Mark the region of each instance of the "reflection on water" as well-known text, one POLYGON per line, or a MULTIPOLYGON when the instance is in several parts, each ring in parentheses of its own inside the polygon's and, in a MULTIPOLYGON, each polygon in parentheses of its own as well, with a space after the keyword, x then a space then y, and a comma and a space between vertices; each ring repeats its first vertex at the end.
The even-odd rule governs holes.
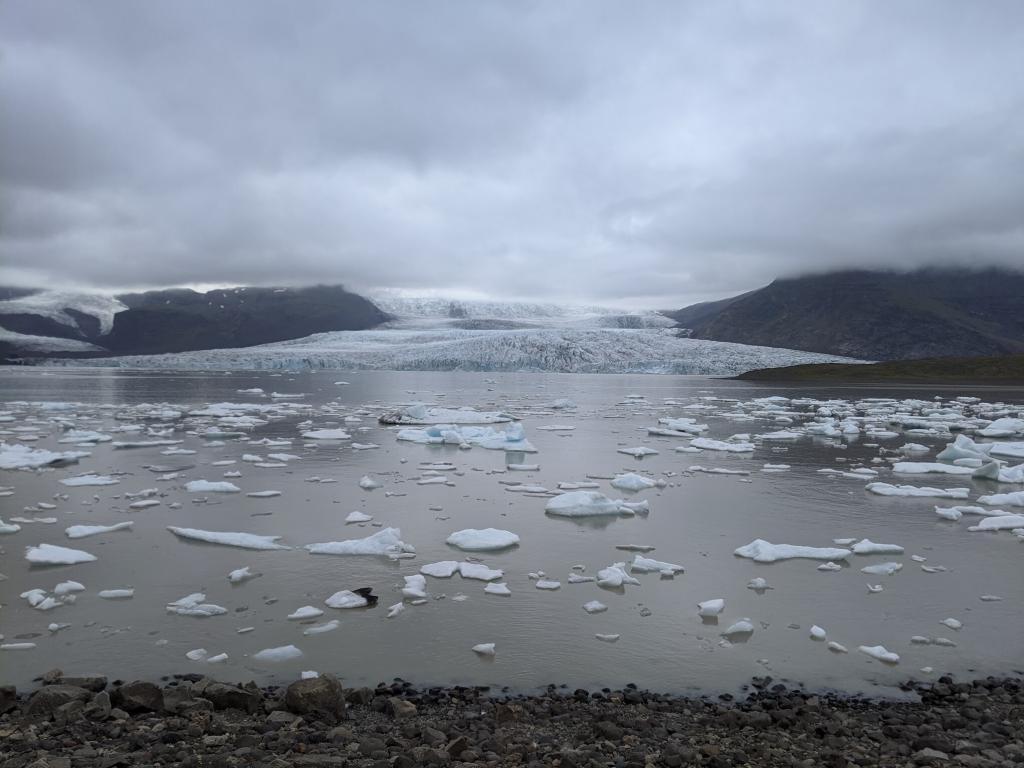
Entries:
MULTIPOLYGON (((18 533, 1 537, 0 630, 7 642, 35 641, 35 650, 0 652, 0 678, 21 685, 55 665, 71 672, 101 671, 122 679, 196 670, 227 678, 283 679, 307 668, 334 672, 353 685, 400 677, 422 683, 487 684, 527 689, 553 682, 584 686, 635 684, 663 690, 729 690, 763 673, 812 685, 857 690, 925 674, 918 670, 984 674, 1012 671, 1024 656, 1024 547, 1011 535, 967 534, 965 525, 939 520, 929 499, 880 498, 865 494, 862 481, 816 472, 870 462, 880 451, 867 440, 804 439, 758 447, 754 454, 676 454, 685 439, 647 437, 660 416, 695 415, 662 400, 696 403, 709 394, 745 400, 775 394, 847 399, 972 394, 991 400, 1024 401, 1022 390, 924 388, 786 388, 692 377, 382 372, 277 374, 12 370, 0 372, 0 400, 83 402, 74 419, 100 431, 118 425, 116 405, 247 401, 238 388, 302 394, 316 412, 259 426, 251 436, 294 439, 290 447, 272 448, 230 440, 219 446, 178 432, 192 457, 164 456, 157 447, 118 451, 101 444, 79 466, 42 473, 2 472, 0 482, 15 493, 0 499, 0 515, 6 520, 41 502, 56 503, 57 524, 26 523, 18 533), (370 414, 357 423, 343 420, 365 405, 392 405, 417 400, 521 412, 528 437, 540 453, 527 455, 401 443, 370 414), (627 496, 651 501, 651 513, 634 517, 569 519, 544 514, 545 499, 507 491, 501 480, 555 487, 628 470, 667 480, 667 486, 627 496), (477 556, 491 568, 503 568, 511 597, 485 595, 481 580, 427 578, 428 601, 387 620, 387 607, 400 601, 404 578, 425 563, 466 557, 444 541, 455 529, 506 528, 522 537, 518 548, 477 556), (838 572, 821 572, 812 560, 760 565, 731 554, 755 538, 825 547, 838 537, 864 537, 906 546, 905 557, 855 557, 838 572), (355 509, 401 530, 403 540, 417 547, 416 559, 314 556, 300 548, 303 544, 369 536, 379 528, 342 522, 355 509), (633 557, 618 544, 654 544, 653 558, 684 565, 686 572, 673 578, 638 574, 642 586, 609 591, 592 583, 568 584, 572 565, 585 565, 585 576, 633 557), (256 552, 177 539, 166 525, 282 536, 292 550, 256 552), (77 566, 27 568, 22 547, 44 542, 82 548, 99 560, 77 566), (216 479, 237 468, 242 491, 280 490, 276 499, 210 494, 208 504, 183 491, 186 479, 216 479), (18 595, 70 579, 87 586, 75 603, 41 613, 18 595), (304 447, 298 424, 309 417, 319 427, 346 427, 360 443, 378 443, 380 449, 356 451, 343 442, 304 447), (368 586, 381 596, 378 608, 333 611, 322 604, 333 592, 368 586), (203 619, 167 614, 164 605, 196 591, 229 612, 203 619), (69 542, 62 533, 66 525, 134 520, 134 529, 69 542), (306 604, 326 610, 313 624, 339 619, 337 631, 305 637, 307 625, 285 617, 306 604), (416 485, 420 462, 453 462, 452 485, 416 485), (301 659, 269 666, 250 660, 258 650, 292 643, 304 651, 301 659), (66 488, 58 480, 84 471, 119 475, 118 486, 66 488), (241 455, 278 451, 301 455, 281 468, 256 468, 241 455), (159 486, 160 506, 130 510, 121 494, 159 486), (857 645, 880 645, 902 656, 899 666, 884 666, 856 652, 857 645), (859 573, 860 566, 889 559, 903 561, 904 571, 888 578, 859 573), (198 648, 231 657, 219 668, 186 660, 185 652, 198 648), (807 635, 814 623, 851 651, 835 654, 807 635), (725 598, 721 621, 698 617, 697 602, 725 598), (750 471, 749 477, 684 472, 697 464, 750 471), (755 631, 724 641, 722 629, 749 617, 755 631), (913 635, 952 637, 956 648, 911 644, 913 635), (132 600, 100 600, 98 590, 135 587, 132 600), (563 585, 555 591, 537 589, 528 574, 540 571, 563 585), (247 565, 260 576, 240 584, 228 583, 227 572, 247 565), (615 450, 641 444, 660 453, 637 461, 615 450), (577 403, 575 410, 545 413, 544 405, 566 396, 577 403), (949 570, 929 575, 909 558, 915 553, 949 570), (500 473, 506 463, 540 463, 539 471, 500 473), (163 482, 146 465, 162 465, 182 478, 163 482), (379 490, 363 491, 357 481, 368 473, 384 484, 379 490), (473 645, 496 642, 494 658, 474 654, 473 645), (609 610, 590 615, 581 606, 596 598, 609 610), (788 463, 786 472, 761 473, 764 463, 788 463), (949 616, 965 622, 960 632, 938 624, 949 616), (547 424, 572 424, 571 433, 538 430, 547 424), (772 589, 746 588, 759 575, 772 589), (597 640, 595 634, 622 635, 615 643, 597 640), (1000 602, 980 602, 982 594, 999 594, 1000 602), (214 461, 231 459, 238 464, 211 468, 214 461), (328 402, 337 406, 329 417, 319 411, 328 402), (71 624, 51 634, 49 623, 71 624), (306 482, 314 475, 337 483, 306 482), (883 592, 867 591, 881 579, 883 592)), ((770 419, 739 422, 697 410, 713 438, 777 429, 770 419)), ((993 482, 931 477, 920 485, 973 485, 972 496, 997 490, 993 482)), ((57 430, 44 418, 37 447, 56 448, 57 430)), ((934 449, 945 441, 914 438, 934 449)), ((601 479, 601 492, 620 497, 601 479)))

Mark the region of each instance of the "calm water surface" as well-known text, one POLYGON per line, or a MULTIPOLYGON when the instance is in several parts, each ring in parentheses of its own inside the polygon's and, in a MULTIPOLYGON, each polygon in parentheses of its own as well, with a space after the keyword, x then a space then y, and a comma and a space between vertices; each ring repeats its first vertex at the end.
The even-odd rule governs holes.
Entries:
MULTIPOLYGON (((976 395, 988 401, 1024 402, 1024 391, 977 388, 785 388, 695 377, 460 373, 315 372, 289 375, 9 369, 0 371, 0 409, 16 414, 3 439, 38 433, 34 446, 55 449, 61 431, 51 418, 71 418, 80 428, 112 430, 120 407, 149 403, 270 402, 236 393, 247 387, 303 395, 312 412, 273 421, 250 435, 293 439, 291 447, 255 447, 236 439, 214 447, 180 429, 175 435, 195 456, 166 456, 157 448, 115 450, 101 443, 77 466, 42 472, 0 471, 0 484, 15 490, 0 502, 5 521, 40 501, 56 503, 57 524, 25 523, 17 534, 0 537, 0 631, 8 642, 36 642, 34 650, 0 652, 0 681, 22 685, 52 667, 129 678, 198 671, 229 679, 286 680, 303 670, 331 671, 353 686, 401 677, 422 684, 486 684, 526 690, 552 682, 587 687, 637 685, 667 691, 732 691, 755 675, 769 674, 817 688, 887 692, 900 680, 944 673, 1005 674, 1024 664, 1024 545, 1010 534, 972 534, 933 515, 934 504, 971 503, 872 497, 858 480, 820 475, 817 470, 870 462, 880 451, 859 441, 812 439, 758 447, 752 454, 675 453, 685 439, 646 436, 661 416, 698 416, 714 438, 779 429, 770 418, 741 422, 716 415, 728 407, 701 397, 748 399, 773 395, 844 399, 976 395), (505 452, 401 443, 375 420, 375 408, 418 400, 520 413, 540 471, 504 473, 505 452), (506 491, 503 480, 546 486, 628 470, 667 480, 667 487, 634 495, 650 501, 649 516, 579 521, 547 517, 544 500, 506 491), (512 597, 485 596, 482 581, 427 579, 431 599, 388 621, 386 607, 401 600, 402 576, 417 573, 421 564, 465 556, 444 543, 450 532, 467 527, 510 529, 522 538, 517 549, 480 556, 488 565, 505 570, 512 597), (828 547, 838 537, 865 537, 906 547, 904 557, 854 557, 841 572, 822 573, 807 559, 760 566, 731 553, 754 539, 828 547), (573 564, 585 564, 587 574, 633 556, 614 547, 626 543, 655 545, 652 557, 683 565, 687 571, 670 581, 649 573, 620 593, 565 581, 573 564), (300 548, 303 544, 369 536, 378 528, 342 522, 355 509, 397 528, 418 553, 415 559, 313 556, 300 548), (166 525, 281 535, 293 550, 259 552, 186 542, 166 531, 166 525), (96 563, 31 569, 22 557, 24 547, 44 542, 84 549, 98 556, 96 563), (371 411, 348 426, 357 442, 380 444, 377 450, 356 451, 342 441, 305 448, 299 422, 330 428, 364 407, 371 411), (277 499, 215 494, 203 505, 182 488, 188 479, 216 480, 233 468, 243 491, 280 490, 277 499), (75 603, 40 613, 18 596, 69 579, 87 586, 75 603), (204 619, 167 614, 164 604, 199 590, 229 613, 204 619), (342 624, 335 632, 309 637, 287 615, 304 604, 318 606, 342 624), (382 598, 373 609, 337 611, 322 605, 330 593, 370 585, 382 598), (286 468, 210 467, 210 462, 278 451, 301 455, 286 468), (134 520, 134 529, 69 542, 62 531, 67 525, 134 520), (416 484, 419 463, 454 462, 453 486, 416 484), (259 665, 249 657, 260 649, 292 643, 304 652, 297 661, 259 665), (120 476, 119 486, 66 488, 57 481, 86 471, 120 476), (159 486, 162 505, 130 511, 122 494, 159 486), (747 643, 724 644, 720 631, 743 616, 757 627, 747 643), (861 645, 882 645, 902 656, 899 666, 884 666, 855 651, 861 645), (720 597, 727 603, 718 626, 697 616, 696 602, 720 597), (905 563, 903 571, 891 577, 867 576, 859 567, 889 559, 905 563), (837 656, 807 636, 814 623, 851 651, 837 656), (70 401, 81 405, 47 415, 10 401, 70 401), (189 662, 184 653, 199 647, 231 657, 221 666, 189 662), (192 466, 176 481, 156 482, 151 465, 192 466), (685 473, 691 464, 751 471, 746 477, 685 473), (563 585, 555 592, 537 590, 527 574, 540 570, 563 585), (231 586, 225 574, 246 564, 263 576, 231 586), (951 637, 956 648, 912 645, 912 635, 951 637), (100 600, 98 590, 134 586, 132 600, 100 600), (636 461, 616 448, 650 446, 661 453, 636 461), (763 576, 775 588, 760 595, 745 587, 752 577, 763 576), (914 553, 949 571, 930 575, 909 558, 914 553), (497 657, 480 659, 469 648, 495 641, 497 657), (578 408, 554 413, 545 406, 565 396, 578 408), (610 609, 590 616, 580 606, 597 598, 610 609), (363 492, 357 482, 369 473, 384 487, 363 492), (714 402, 711 413, 684 411, 681 404, 714 402), (764 463, 789 463, 789 472, 763 473, 764 463), (965 623, 956 633, 938 623, 948 616, 965 623), (615 645, 596 641, 594 633, 619 633, 615 645), (571 433, 538 430, 549 424, 573 425, 571 433), (72 625, 54 635, 46 629, 51 621, 72 625), (886 586, 879 595, 867 592, 868 582, 886 586), (332 484, 306 482, 313 476, 338 480, 332 484), (983 593, 1001 596, 1001 602, 981 602, 983 593)), ((972 495, 1014 488, 931 475, 901 480, 918 485, 972 486, 972 495)), ((912 437, 938 451, 946 440, 912 437)), ((620 498, 603 479, 601 491, 620 498)))

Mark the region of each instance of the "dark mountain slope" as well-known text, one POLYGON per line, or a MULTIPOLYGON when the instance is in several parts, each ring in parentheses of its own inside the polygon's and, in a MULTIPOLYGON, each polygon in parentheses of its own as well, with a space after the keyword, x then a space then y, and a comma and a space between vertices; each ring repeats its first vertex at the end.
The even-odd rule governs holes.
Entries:
MULTIPOLYGON (((304 288, 240 288, 199 293, 191 290, 170 290, 121 295, 116 298, 129 309, 116 312, 110 332, 104 335, 98 317, 66 307, 63 312, 75 321, 75 326, 32 312, 5 312, 0 306, 0 327, 17 333, 88 342, 103 348, 106 352, 84 354, 147 354, 248 346, 297 338, 320 332, 373 328, 390 317, 368 300, 339 286, 315 286, 304 288)), ((13 344, 0 341, 0 353, 13 354, 36 351, 20 350, 13 344)))
POLYGON ((931 269, 905 273, 852 271, 777 280, 766 287, 720 303, 699 305, 668 314, 698 338, 789 348, 878 360, 1024 353, 1024 272, 1001 270, 931 269))

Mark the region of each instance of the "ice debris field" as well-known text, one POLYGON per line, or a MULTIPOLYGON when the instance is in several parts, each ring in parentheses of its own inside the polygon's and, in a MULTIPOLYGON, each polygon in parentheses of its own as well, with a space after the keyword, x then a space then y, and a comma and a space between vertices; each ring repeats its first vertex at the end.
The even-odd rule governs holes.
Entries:
POLYGON ((616 661, 658 654, 657 685, 679 688, 692 678, 694 657, 713 653, 744 670, 842 668, 841 678, 885 679, 886 669, 914 677, 1021 656, 1020 598, 1024 533, 1024 413, 1020 404, 965 396, 823 398, 789 395, 734 397, 705 388, 682 398, 630 394, 583 407, 542 387, 460 404, 450 395, 369 402, 250 386, 221 402, 98 402, 7 400, 0 407, 0 619, 0 654, 23 654, 18 666, 4 661, 4 676, 32 675, 68 658, 95 665, 122 663, 97 650, 124 643, 151 674, 225 665, 268 677, 317 664, 356 675, 370 642, 374 655, 395 664, 446 626, 454 633, 434 648, 440 668, 423 658, 413 665, 427 683, 441 676, 480 682, 497 676, 529 686, 560 665, 578 678, 606 679, 616 661), (807 519, 783 522, 753 508, 738 527, 712 500, 756 506, 758 488, 783 495, 797 477, 807 519), (993 563, 960 580, 955 554, 938 559, 924 540, 947 542, 947 554, 986 546, 993 563), (819 533, 811 510, 840 502, 848 514, 828 538, 819 533), (986 614, 1016 617, 1001 640, 986 614), (650 534, 657 520, 672 520, 672 533, 650 534), (601 440, 580 435, 599 424, 601 440), (672 626, 644 622, 662 615, 672 626))

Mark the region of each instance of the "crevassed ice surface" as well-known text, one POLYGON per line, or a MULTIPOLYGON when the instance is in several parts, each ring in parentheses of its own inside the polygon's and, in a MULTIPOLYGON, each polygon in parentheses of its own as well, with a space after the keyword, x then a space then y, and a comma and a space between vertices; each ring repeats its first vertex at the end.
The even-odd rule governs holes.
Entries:
MULTIPOLYGON (((591 687, 632 683, 661 690, 734 690, 757 674, 852 692, 945 673, 980 675, 1012 672, 1024 657, 1024 545, 1013 531, 969 532, 982 516, 967 513, 959 523, 939 518, 934 506, 977 505, 981 496, 1020 488, 970 476, 896 477, 890 468, 905 443, 920 444, 914 460, 932 461, 959 432, 985 443, 978 433, 997 418, 1019 418, 1024 391, 987 388, 787 388, 693 377, 387 372, 226 373, 14 368, 0 371, 0 440, 55 451, 90 451, 77 465, 40 471, 0 471, 0 518, 21 528, 0 536, 0 630, 6 643, 36 642, 32 651, 0 651, 0 679, 22 685, 53 667, 130 679, 182 672, 212 673, 223 679, 290 680, 306 669, 334 672, 352 686, 400 677, 423 684, 481 684, 528 690, 551 682, 591 687), (375 418, 414 401, 517 415, 536 454, 401 442, 375 418), (487 595, 479 579, 426 577, 427 600, 387 620, 388 607, 403 601, 404 581, 424 565, 468 556, 444 542, 452 532, 468 528, 509 530, 521 538, 514 549, 470 555, 503 574, 510 596, 487 595), (732 554, 758 538, 779 545, 835 547, 865 539, 904 546, 904 555, 851 555, 833 571, 818 571, 819 561, 795 559, 762 564, 732 554), (569 519, 544 514, 550 493, 512 490, 515 483, 556 491, 559 484, 583 482, 613 499, 648 500, 650 513, 569 519), (616 545, 654 547, 642 556, 686 569, 669 580, 656 572, 631 574, 641 583, 614 590, 568 579, 573 572, 589 577, 636 554, 616 545), (396 527, 416 557, 312 555, 301 547, 311 543, 364 539, 383 529, 396 527), (676 452, 692 438, 648 436, 660 418, 684 418, 708 427, 698 434, 717 441, 753 443, 753 451, 676 452), (280 537, 285 550, 257 551, 180 539, 167 526, 280 537), (869 481, 970 488, 967 501, 878 496, 864 490, 869 481), (66 566, 31 567, 22 553, 35 544, 71 546, 96 556, 96 561, 66 566), (339 610, 323 604, 335 592, 371 587, 380 599, 376 607, 339 610), (164 606, 194 593, 228 612, 203 618, 169 613, 164 606), (610 487, 610 478, 631 471, 665 483, 632 495, 610 487), (188 494, 187 481, 220 480, 229 471, 241 494, 188 494), (133 527, 72 541, 63 533, 71 525, 111 525, 128 519, 133 527), (66 487, 58 481, 84 473, 117 477, 117 486, 66 487), (73 430, 111 435, 114 441, 81 446, 58 442, 73 430), (813 624, 852 652, 837 655, 807 636, 813 624), (352 440, 304 441, 304 431, 345 428, 352 440), (258 651, 295 645, 302 656, 279 661, 257 660, 258 651), (890 667, 855 650, 881 645, 902 659, 890 667), (199 647, 230 658, 215 669, 184 654, 199 647), (58 601, 55 586, 71 579, 85 586, 73 603, 58 601), (36 588, 55 598, 44 612, 19 596, 36 588), (896 561, 904 567, 889 577, 862 573, 861 567, 896 561), (698 603, 724 599, 718 620, 698 616, 698 603), (305 605, 325 611, 310 624, 286 618, 305 605), (721 632, 748 617, 754 632, 726 640, 721 632), (640 461, 616 451, 642 444, 659 451, 640 461), (914 636, 950 639, 957 647, 913 644, 914 636), (740 476, 687 471, 696 465, 747 472, 740 476), (114 444, 170 440, 181 444, 117 449, 114 444), (101 590, 135 589, 132 598, 101 599, 101 590), (257 577, 230 583, 227 574, 247 566, 257 577), (305 635, 304 629, 337 619, 335 631, 305 635), (480 658, 471 647, 494 642, 495 657, 480 658), (374 517, 369 523, 344 524, 356 509, 374 517), (796 436, 784 441, 759 438, 783 429, 796 436), (536 589, 540 571, 560 589, 536 589), (374 491, 358 487, 365 474, 381 483, 374 491), (608 609, 591 615, 582 607, 596 599, 608 609), (276 499, 245 496, 265 489, 282 492, 276 499), (505 471, 506 464, 535 464, 536 470, 505 471), (763 578, 770 590, 747 589, 754 578, 763 578), (622 635, 616 644, 601 642, 597 635, 622 635), (571 431, 541 430, 541 426, 574 425, 571 431), (963 623, 959 631, 941 623, 949 617, 963 623), (160 504, 132 508, 139 499, 160 504)), ((1009 445, 1024 435, 991 438, 1009 445)))

